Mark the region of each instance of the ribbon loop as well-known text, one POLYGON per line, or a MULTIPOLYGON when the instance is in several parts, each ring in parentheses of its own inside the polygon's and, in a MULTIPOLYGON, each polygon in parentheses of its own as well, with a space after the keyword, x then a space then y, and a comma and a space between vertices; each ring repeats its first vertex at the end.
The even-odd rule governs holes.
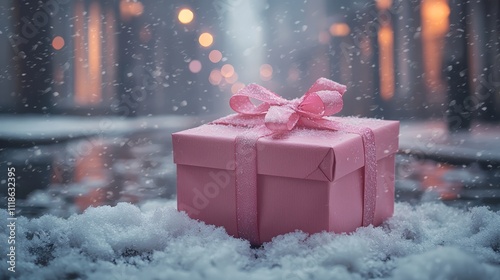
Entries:
POLYGON ((325 90, 328 91, 336 91, 340 93, 342 95, 344 94, 347 88, 346 86, 325 78, 319 78, 311 87, 307 92, 306 94, 310 93, 311 92, 316 92, 325 90))
POLYGON ((306 95, 305 95, 302 101, 299 105, 298 108, 303 115, 314 118, 320 118, 324 116, 325 110, 325 105, 321 97, 316 93, 311 93, 306 95))
POLYGON ((302 117, 317 119, 337 113, 341 110, 343 105, 342 96, 346 90, 346 86, 334 82, 325 78, 319 78, 301 99, 287 100, 259 85, 255 84, 251 84, 243 88, 230 98, 230 105, 233 110, 241 114, 250 115, 261 115, 265 114, 265 123, 268 128, 274 131, 284 131, 293 129, 300 119, 302 117), (258 105, 252 104, 251 98, 263 102, 258 105))
POLYGON ((255 84, 250 84, 239 91, 231 97, 230 101, 230 105, 233 110, 242 114, 255 115, 265 114, 271 105, 278 105, 285 104, 289 101, 259 85, 255 84), (251 102, 250 98, 252 98, 264 102, 257 106, 251 102))
POLYGON ((337 91, 319 91, 315 93, 320 97, 322 101, 325 106, 324 112, 324 116, 329 116, 337 113, 341 111, 343 107, 343 102, 342 95, 337 91))

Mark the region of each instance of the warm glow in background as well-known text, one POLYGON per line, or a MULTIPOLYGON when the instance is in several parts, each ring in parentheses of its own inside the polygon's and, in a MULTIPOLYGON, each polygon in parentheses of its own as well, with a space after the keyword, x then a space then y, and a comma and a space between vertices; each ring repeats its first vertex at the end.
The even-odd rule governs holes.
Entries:
POLYGON ((183 9, 179 11, 178 18, 179 21, 184 24, 187 24, 192 22, 194 18, 194 15, 192 11, 188 9, 183 9))
POLYGON ((213 41, 213 35, 207 32, 203 32, 199 37, 199 41, 200 45, 204 47, 208 47, 212 45, 213 41))

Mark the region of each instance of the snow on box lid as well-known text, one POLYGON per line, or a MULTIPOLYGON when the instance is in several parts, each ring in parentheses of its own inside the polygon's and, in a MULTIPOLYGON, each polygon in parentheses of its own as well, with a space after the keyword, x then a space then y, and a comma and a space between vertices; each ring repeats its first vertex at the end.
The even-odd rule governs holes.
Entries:
MULTIPOLYGON (((334 181, 364 166, 364 150, 361 135, 339 131, 318 130, 298 128, 278 138, 270 136, 259 138, 257 145, 257 162, 258 174, 327 181, 334 181)), ((179 132, 173 134, 174 163, 178 164, 229 170, 234 170, 234 164, 235 148, 234 141, 237 136, 249 128, 236 126, 208 124, 179 132)), ((381 159, 395 153, 398 147, 399 122, 375 119, 330 117, 329 119, 367 127, 373 130, 375 137, 377 160, 381 159)), ((255 156, 249 153, 250 158, 255 156)))

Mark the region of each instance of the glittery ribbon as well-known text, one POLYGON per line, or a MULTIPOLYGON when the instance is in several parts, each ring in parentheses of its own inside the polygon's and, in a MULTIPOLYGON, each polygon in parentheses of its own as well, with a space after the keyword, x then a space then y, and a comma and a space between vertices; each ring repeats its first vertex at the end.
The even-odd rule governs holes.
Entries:
POLYGON ((238 235, 256 245, 260 244, 257 201, 257 150, 256 145, 259 138, 292 130, 296 127, 302 127, 326 130, 341 131, 358 134, 362 137, 364 149, 364 204, 362 225, 366 226, 373 223, 374 218, 377 186, 376 170, 377 172, 376 149, 374 135, 372 130, 368 128, 331 120, 324 117, 340 112, 343 105, 342 96, 346 90, 345 86, 325 78, 319 78, 301 98, 290 100, 285 99, 261 86, 254 84, 247 85, 230 98, 230 107, 238 113, 214 121, 213 124, 220 124, 252 127, 235 138, 235 161, 237 220, 238 235), (258 105, 252 103, 251 98, 263 102, 258 105))

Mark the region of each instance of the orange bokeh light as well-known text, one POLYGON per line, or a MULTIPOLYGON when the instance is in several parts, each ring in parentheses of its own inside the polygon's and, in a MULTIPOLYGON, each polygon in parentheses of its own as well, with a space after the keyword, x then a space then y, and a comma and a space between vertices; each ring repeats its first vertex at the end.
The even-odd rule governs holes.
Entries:
POLYGON ((379 10, 388 10, 392 5, 392 0, 376 0, 376 5, 379 10))
POLYGON ((133 17, 141 16, 144 11, 144 7, 142 3, 137 1, 138 2, 134 2, 126 0, 122 0, 120 3, 120 12, 123 18, 127 20, 133 17))
POLYGON ((334 23, 330 26, 329 31, 332 36, 341 37, 346 36, 350 33, 350 29, 348 25, 345 23, 334 23))
POLYGON ((223 77, 228 78, 232 76, 235 74, 234 67, 230 64, 226 64, 224 65, 223 65, 220 72, 223 77))
POLYGON ((200 45, 204 47, 208 47, 212 45, 213 41, 213 37, 210 33, 206 32, 200 35, 198 40, 199 40, 200 45))
POLYGON ((193 21, 194 16, 193 12, 189 9, 185 8, 185 9, 180 10, 178 14, 178 20, 183 24, 187 24, 193 21))
POLYGON ((448 18, 450 14, 450 8, 446 1, 441 0, 439 1, 431 1, 427 0, 423 2, 421 8, 421 13, 423 18, 422 23, 424 31, 424 36, 440 36, 448 31, 449 22, 448 18))
POLYGON ((60 36, 57 36, 53 38, 52 42, 52 46, 55 50, 59 50, 63 48, 65 44, 65 43, 64 39, 60 36))
POLYGON ((238 74, 236 73, 235 73, 229 77, 227 77, 226 76, 225 81, 230 84, 235 84, 233 83, 237 82, 238 78, 238 74))
POLYGON ((219 62, 222 58, 222 53, 218 50, 212 50, 209 54, 209 60, 214 63, 215 63, 219 62))
POLYGON ((426 86, 432 92, 440 92, 445 91, 446 84, 443 82, 442 71, 442 64, 444 53, 445 40, 450 24, 449 20, 450 8, 447 0, 423 0, 421 5, 422 27, 422 45, 424 57, 425 81, 426 86))
POLYGON ((386 100, 393 98, 395 88, 394 71, 394 58, 393 54, 394 42, 394 36, 393 31, 391 27, 387 25, 380 27, 378 34, 379 51, 380 51, 379 57, 380 69, 380 89, 382 98, 386 100))
POLYGON ((273 69, 271 65, 267 64, 262 64, 260 68, 260 76, 262 80, 267 81, 271 80, 273 73, 273 69))

